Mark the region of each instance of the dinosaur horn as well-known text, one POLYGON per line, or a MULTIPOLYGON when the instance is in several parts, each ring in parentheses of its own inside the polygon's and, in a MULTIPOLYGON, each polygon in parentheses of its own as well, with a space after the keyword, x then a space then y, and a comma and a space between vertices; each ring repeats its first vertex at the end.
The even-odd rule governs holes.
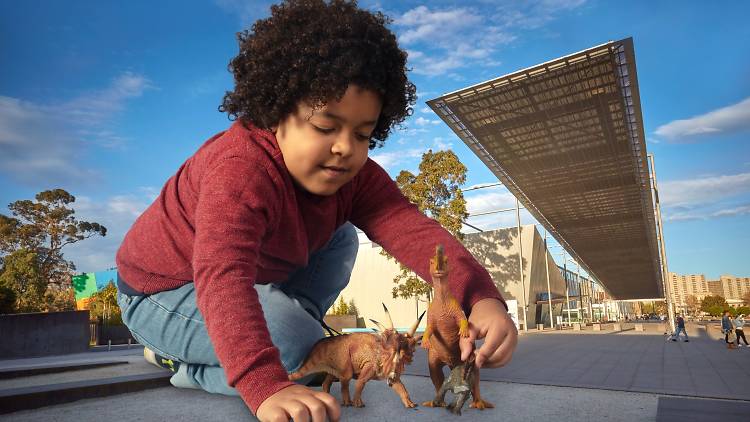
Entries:
POLYGON ((413 337, 422 319, 426 312, 427 311, 423 311, 423 312, 419 317, 418 319, 409 330, 408 335, 411 337, 413 337))
POLYGON ((389 323, 389 329, 394 329, 394 325, 392 320, 388 309, 384 303, 382 304, 389 323))
POLYGON ((371 319, 369 320, 374 323, 378 328, 381 332, 386 330, 386 329, 382 324, 375 320, 371 319))

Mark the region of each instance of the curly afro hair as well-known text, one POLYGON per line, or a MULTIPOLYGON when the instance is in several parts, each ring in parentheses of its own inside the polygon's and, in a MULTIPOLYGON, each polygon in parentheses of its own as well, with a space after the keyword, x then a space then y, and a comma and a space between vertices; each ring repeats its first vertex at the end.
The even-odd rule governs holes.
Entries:
POLYGON ((396 36, 385 26, 392 21, 383 14, 360 9, 355 1, 335 0, 328 2, 321 0, 287 0, 271 7, 271 17, 257 21, 250 30, 237 33, 241 52, 229 63, 229 69, 235 76, 235 89, 225 94, 219 111, 228 113, 231 120, 238 118, 265 129, 271 128, 295 111, 299 102, 304 101, 314 107, 320 107, 331 101, 339 101, 351 83, 379 94, 383 104, 379 118, 370 140, 370 149, 381 146, 393 127, 403 122, 413 111, 411 107, 416 102, 416 87, 407 79, 407 53, 398 47, 396 36))

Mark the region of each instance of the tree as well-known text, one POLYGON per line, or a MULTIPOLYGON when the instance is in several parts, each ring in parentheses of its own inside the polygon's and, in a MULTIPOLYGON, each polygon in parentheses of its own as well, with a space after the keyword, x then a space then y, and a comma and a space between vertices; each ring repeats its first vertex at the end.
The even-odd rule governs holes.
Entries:
POLYGON ((341 316, 342 315, 348 315, 349 313, 349 308, 342 294, 339 298, 339 300, 336 305, 333 306, 331 313, 331 315, 341 316))
MULTIPOLYGON (((728 308, 728 305, 724 297, 717 295, 709 295, 704 298, 701 302, 700 309, 705 312, 709 313, 711 315, 719 315, 712 312, 712 307, 714 312, 716 307, 720 307, 722 311, 728 308)), ((719 314, 722 312, 720 310, 719 314)))
POLYGON ((347 312, 348 315, 353 315, 358 316, 359 312, 358 313, 358 309, 355 304, 353 299, 350 299, 347 306, 348 307, 347 312))
POLYGON ((116 299, 117 295, 117 289, 111 280, 107 286, 91 295, 88 302, 87 307, 90 311, 90 319, 100 321, 108 325, 122 325, 121 311, 116 299))
MULTIPOLYGON (((467 169, 452 151, 440 151, 434 153, 430 150, 423 154, 419 167, 419 174, 415 175, 403 169, 396 178, 396 182, 403 194, 423 213, 427 216, 434 219, 459 240, 463 238, 461 231, 462 224, 468 216, 466 209, 466 202, 460 187, 465 183, 467 169)), ((406 266, 400 263, 400 273, 394 277, 393 281, 397 286, 392 289, 393 298, 401 297, 407 299, 411 297, 418 298, 425 295, 429 301, 432 288, 430 284, 421 279, 406 266)), ((381 253, 390 259, 396 259, 383 250, 381 253)))
POLYGON ((691 315, 695 315, 699 309, 700 307, 700 302, 695 295, 687 295, 685 299, 685 303, 687 308, 687 312, 691 315))
POLYGON ((73 263, 64 259, 62 250, 66 246, 97 235, 105 236, 107 229, 98 223, 77 220, 74 215, 75 211, 68 206, 76 200, 74 196, 62 189, 42 191, 36 195, 34 200, 19 200, 8 205, 13 217, 0 214, 0 285, 4 293, 10 290, 15 294, 13 311, 22 312, 48 310, 55 301, 56 293, 63 292, 71 285, 71 276, 76 267, 73 263), (47 295, 47 289, 52 285, 54 290, 47 295))

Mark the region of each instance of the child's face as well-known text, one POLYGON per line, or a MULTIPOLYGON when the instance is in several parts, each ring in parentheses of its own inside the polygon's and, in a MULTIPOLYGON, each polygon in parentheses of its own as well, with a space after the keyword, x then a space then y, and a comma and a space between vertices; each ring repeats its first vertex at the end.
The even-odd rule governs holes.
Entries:
POLYGON ((297 110, 276 126, 275 134, 286 166, 294 181, 308 191, 314 194, 327 196, 335 193, 358 173, 367 160, 370 134, 374 129, 383 104, 377 94, 354 85, 350 85, 341 100, 337 102, 332 101, 320 108, 314 109, 304 102, 298 104, 297 110))

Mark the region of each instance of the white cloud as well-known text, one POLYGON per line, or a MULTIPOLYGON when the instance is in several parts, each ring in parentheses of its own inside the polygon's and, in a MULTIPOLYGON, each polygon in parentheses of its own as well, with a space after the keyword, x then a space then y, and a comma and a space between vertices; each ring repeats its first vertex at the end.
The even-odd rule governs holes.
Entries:
POLYGON ((734 207, 721 209, 717 211, 701 210, 680 211, 667 213, 666 221, 680 221, 705 220, 717 218, 737 216, 750 214, 750 205, 743 205, 734 207))
POLYGON ((678 142, 687 138, 695 137, 701 135, 712 134, 729 133, 750 130, 750 97, 738 103, 709 112, 702 115, 692 117, 688 119, 678 120, 673 121, 661 126, 656 129, 655 134, 663 137, 669 140, 678 142))
POLYGON ((440 124, 442 122, 439 120, 431 120, 420 116, 415 119, 414 123, 419 126, 434 125, 440 124))
POLYGON ((21 182, 33 186, 62 185, 88 182, 98 178, 97 174, 83 165, 82 157, 91 146, 114 147, 124 144, 124 138, 108 128, 116 115, 123 110, 128 100, 142 95, 145 90, 153 87, 145 77, 127 72, 115 78, 108 87, 98 91, 89 92, 68 101, 54 104, 39 104, 15 98, 0 96, 0 171, 21 182))
POLYGON ((428 114, 432 114, 434 113, 432 109, 426 106, 418 110, 422 113, 428 114))
POLYGON ((467 194, 466 200, 467 202, 467 209, 470 215, 508 208, 515 207, 515 197, 503 186, 498 186, 496 187, 488 188, 481 193, 473 194, 467 194))
POLYGON ((420 158, 425 151, 421 149, 410 149, 406 150, 401 150, 370 155, 370 158, 376 162, 382 167, 387 170, 391 170, 397 165, 402 164, 415 158, 420 158))
POLYGON ((559 14, 573 10, 584 4, 585 0, 556 1, 550 0, 533 0, 499 5, 494 2, 485 2, 480 9, 461 7, 433 9, 423 5, 407 11, 393 20, 401 43, 408 48, 409 61, 414 73, 428 76, 445 75, 458 78, 455 70, 468 67, 481 68, 497 68, 501 63, 496 57, 499 48, 516 40, 519 36, 521 31, 537 29, 556 19, 559 14))
POLYGON ((710 176, 701 178, 662 182, 659 186, 661 204, 666 207, 682 207, 691 209, 704 204, 710 204, 743 194, 750 193, 750 173, 742 173, 734 175, 710 176))
POLYGON ((66 258, 73 261, 76 265, 78 271, 88 272, 97 271, 115 266, 115 255, 126 233, 136 219, 149 205, 155 199, 153 193, 158 191, 154 188, 140 188, 138 193, 114 196, 97 201, 85 196, 77 196, 73 207, 76 212, 76 217, 80 220, 100 223, 108 229, 105 237, 96 236, 69 246, 64 250, 66 258))

